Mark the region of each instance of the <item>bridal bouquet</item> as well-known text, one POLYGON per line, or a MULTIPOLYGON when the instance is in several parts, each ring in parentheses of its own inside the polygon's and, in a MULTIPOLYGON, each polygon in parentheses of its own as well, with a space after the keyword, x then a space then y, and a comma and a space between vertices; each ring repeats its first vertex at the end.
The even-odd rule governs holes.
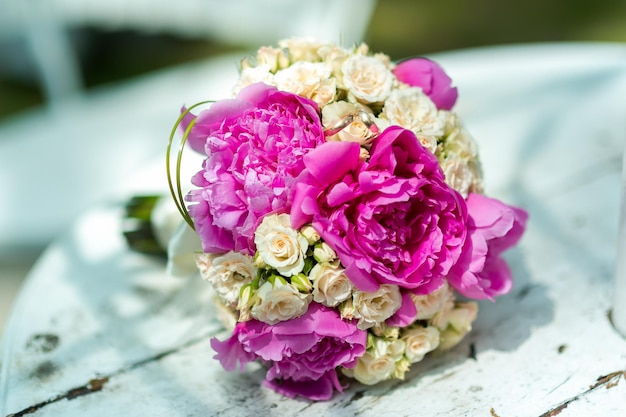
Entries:
POLYGON ((368 385, 392 378, 402 379, 412 364, 423 360, 429 352, 451 348, 467 334, 478 312, 474 299, 492 299, 511 290, 512 276, 501 253, 517 243, 524 231, 527 212, 484 195, 476 145, 453 111, 458 92, 442 68, 430 59, 416 58, 395 64, 384 54, 372 54, 364 44, 350 49, 311 40, 291 39, 258 50, 256 56, 243 60, 234 98, 218 101, 196 115, 184 108, 178 125, 184 130, 183 141, 207 157, 192 181, 195 187, 177 204, 200 238, 203 250, 195 257, 201 275, 213 285, 219 305, 231 318, 232 334, 227 340, 213 339, 211 345, 225 370, 243 369, 246 363, 259 360, 267 370, 265 385, 291 398, 297 395, 314 400, 327 400, 351 378, 368 385))

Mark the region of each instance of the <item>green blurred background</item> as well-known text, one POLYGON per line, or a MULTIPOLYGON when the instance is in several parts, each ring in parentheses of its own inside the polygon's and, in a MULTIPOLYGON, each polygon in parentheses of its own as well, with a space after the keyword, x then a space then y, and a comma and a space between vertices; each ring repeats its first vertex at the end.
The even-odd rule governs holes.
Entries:
MULTIPOLYGON (((385 52, 395 59, 417 54, 423 54, 489 45, 540 42, 580 41, 626 42, 626 0, 532 0, 507 2, 496 0, 378 0, 365 39, 373 50, 385 52)), ((211 40, 176 37, 171 35, 144 33, 126 30, 106 30, 87 27, 75 28, 72 38, 79 52, 79 63, 86 88, 135 77, 165 67, 206 58, 212 55, 244 47, 244 45, 223 45, 211 40)), ((37 83, 31 79, 0 73, 0 118, 42 104, 44 96, 37 83)))

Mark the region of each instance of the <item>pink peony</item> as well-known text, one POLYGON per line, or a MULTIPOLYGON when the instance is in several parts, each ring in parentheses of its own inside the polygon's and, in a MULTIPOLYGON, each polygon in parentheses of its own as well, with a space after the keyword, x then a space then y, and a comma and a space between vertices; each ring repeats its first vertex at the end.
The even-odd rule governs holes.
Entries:
POLYGON ((306 170, 296 187, 291 213, 293 226, 298 228, 309 221, 322 237, 337 253, 346 270, 346 274, 360 290, 374 292, 380 284, 393 284, 420 293, 428 293, 440 287, 445 276, 459 257, 465 239, 467 214, 464 199, 445 183, 443 174, 434 155, 422 147, 412 132, 393 125, 383 131, 371 148, 369 162, 359 161, 359 144, 347 142, 327 142, 304 157, 306 170))
POLYGON ((449 110, 454 106, 458 96, 457 88, 451 86, 452 81, 441 67, 437 63, 426 58, 412 58, 397 65, 393 72, 398 80, 408 85, 421 88, 425 94, 429 96, 438 109, 449 110))
MULTIPOLYGON (((302 157, 318 145, 325 142, 317 105, 311 100, 262 84, 254 84, 241 90, 237 98, 216 102, 211 108, 200 113, 188 139, 192 148, 207 155, 202 170, 193 177, 192 183, 201 188, 190 192, 186 199, 192 203, 189 210, 205 252, 223 252, 235 250, 252 254, 254 249, 254 230, 261 217, 271 212, 284 210, 289 207, 291 192, 296 177, 304 168, 302 157)), ((190 122, 191 117, 183 119, 183 128, 190 122)))
POLYGON ((451 285, 462 294, 468 297, 478 299, 493 299, 493 297, 507 293, 512 288, 512 280, 511 273, 505 261, 500 256, 503 251, 515 245, 523 234, 528 215, 524 210, 507 205, 497 200, 478 194, 470 194, 467 199, 468 215, 468 237, 465 243, 462 254, 457 263, 452 269, 448 278, 451 285))
POLYGON ((338 311, 313 302, 306 313, 298 318, 271 325, 255 320, 238 323, 231 337, 223 342, 216 339, 211 339, 211 346, 217 352, 215 356, 226 370, 234 370, 239 362, 241 370, 247 362, 260 358, 270 366, 266 375, 266 385, 282 394, 291 397, 298 395, 314 400, 326 400, 331 397, 335 389, 341 392, 343 388, 339 382, 336 371, 339 366, 350 368, 356 365, 357 359, 364 354, 366 346, 366 331, 360 330, 352 323, 341 320, 338 311))

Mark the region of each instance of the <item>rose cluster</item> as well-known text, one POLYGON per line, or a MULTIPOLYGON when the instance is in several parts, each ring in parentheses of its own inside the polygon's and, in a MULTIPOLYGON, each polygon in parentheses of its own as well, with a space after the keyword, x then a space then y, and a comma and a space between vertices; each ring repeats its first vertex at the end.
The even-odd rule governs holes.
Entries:
POLYGON ((441 67, 429 59, 417 58, 394 64, 384 54, 371 54, 365 44, 351 49, 309 40, 289 39, 274 47, 262 47, 253 58, 244 59, 234 98, 216 102, 208 109, 182 119, 190 147, 206 155, 202 169, 191 180, 197 188, 188 193, 189 211, 204 250, 195 257, 202 276, 212 284, 219 303, 229 315, 233 333, 226 341, 212 340, 212 346, 225 369, 243 368, 248 361, 259 361, 267 367, 266 385, 285 395, 325 400, 344 388, 339 377, 349 377, 367 385, 393 378, 403 378, 412 363, 420 362, 430 351, 452 348, 468 333, 477 314, 477 304, 469 299, 492 299, 511 290, 512 276, 501 252, 515 245, 524 233, 527 212, 484 195, 476 146, 452 110, 458 93, 441 67))

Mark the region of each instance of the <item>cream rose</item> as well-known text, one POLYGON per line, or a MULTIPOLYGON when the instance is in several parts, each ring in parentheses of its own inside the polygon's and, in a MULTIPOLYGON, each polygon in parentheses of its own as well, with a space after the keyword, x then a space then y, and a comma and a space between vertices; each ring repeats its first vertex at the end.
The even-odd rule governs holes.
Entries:
POLYGON ((460 302, 455 304, 453 309, 448 313, 447 317, 448 325, 446 329, 442 331, 440 337, 441 339, 439 349, 443 350, 452 348, 460 342, 466 334, 470 332, 472 328, 472 322, 476 319, 478 311, 478 304, 474 302, 460 302))
POLYGON ((387 119, 392 124, 401 126, 412 131, 417 135, 425 135, 439 137, 444 136, 444 129, 446 125, 446 113, 440 112, 432 101, 424 94, 420 88, 414 87, 398 89, 392 91, 383 108, 380 118, 387 119))
POLYGON ((449 316, 449 324, 457 331, 466 333, 471 330, 473 321, 476 319, 478 311, 478 304, 475 302, 457 302, 455 305, 449 316))
POLYGON ((329 263, 333 261, 337 258, 337 254, 329 245, 324 242, 322 242, 315 245, 313 253, 314 259, 321 263, 329 263))
POLYGON ((379 286, 378 290, 374 292, 369 292, 355 291, 353 295, 353 302, 355 310, 355 316, 359 319, 357 327, 363 330, 368 329, 379 323, 383 322, 394 314, 401 307, 401 296, 399 288, 396 285, 384 284, 379 286))
POLYGON ((324 45, 319 48, 318 52, 323 62, 325 62, 331 70, 332 75, 337 81, 337 88, 345 89, 341 74, 341 69, 343 64, 350 54, 347 50, 339 46, 328 44, 329 45, 324 45))
POLYGON ((273 284, 268 281, 259 287, 254 296, 255 302, 250 311, 250 315, 254 318, 268 324, 273 325, 279 322, 299 317, 307 311, 311 298, 311 294, 303 294, 293 287, 279 279, 276 279, 273 284))
POLYGON ((380 60, 375 57, 359 55, 353 55, 342 64, 343 84, 348 89, 348 100, 359 102, 366 104, 371 103, 380 103, 386 100, 390 93, 395 79, 389 68, 380 60))
MULTIPOLYGON (((231 251, 223 255, 214 257, 210 265, 204 274, 201 268, 201 275, 210 282, 218 295, 229 306, 233 307, 237 304, 240 291, 243 285, 251 282, 256 276, 257 272, 252 257, 238 252, 231 251)), ((201 260, 205 258, 198 256, 201 260)))
POLYGON ((317 103, 320 108, 324 107, 335 100, 337 92, 336 82, 335 78, 330 78, 322 81, 317 89, 313 93, 310 98, 317 103))
POLYGON ((464 130, 455 116, 449 116, 447 130, 449 131, 443 143, 443 152, 444 158, 440 157, 440 162, 445 174, 447 183, 458 191, 465 197, 472 192, 479 193, 483 193, 482 172, 478 157, 477 146, 474 140, 468 132, 464 130))
POLYGON ((277 72, 274 77, 274 84, 280 90, 290 92, 314 100, 321 107, 334 100, 336 92, 336 86, 334 78, 330 78, 331 70, 326 64, 301 61, 277 72))
POLYGON ((345 274, 344 269, 336 265, 324 263, 318 263, 312 269, 309 275, 309 279, 313 282, 313 300, 326 306, 333 307, 348 299, 352 294, 354 287, 352 283, 345 274))
POLYGON ((378 133, 379 129, 376 123, 376 119, 369 108, 361 104, 342 101, 331 103, 322 109, 322 123, 326 129, 332 129, 351 116, 349 123, 336 133, 327 137, 328 141, 342 141, 357 142, 363 145, 369 144, 378 133))
POLYGON ((282 275, 288 277, 300 273, 303 269, 308 243, 306 238, 291 227, 290 217, 287 213, 278 215, 274 214, 265 217, 255 232, 255 237, 254 241, 257 249, 258 256, 269 266, 276 269, 282 275))
POLYGON ((324 45, 313 38, 306 37, 302 38, 295 37, 297 38, 292 38, 281 40, 278 44, 280 48, 285 48, 289 55, 291 62, 302 61, 316 62, 320 60, 320 57, 317 51, 324 45))
POLYGON ((269 47, 265 46, 260 48, 257 52, 256 61, 257 59, 257 65, 266 65, 269 69, 273 73, 280 69, 287 67, 289 65, 289 61, 287 56, 282 48, 277 48, 269 47))
POLYGON ((402 358, 402 354, 404 350, 404 343, 399 340, 389 342, 380 338, 375 338, 374 344, 373 348, 369 349, 362 357, 358 359, 356 366, 352 369, 345 373, 366 385, 372 385, 390 378, 396 373, 396 367, 398 363, 402 358))
POLYGON ((481 194, 484 192, 483 179, 482 168, 479 160, 477 159, 468 161, 467 166, 472 175, 472 179, 469 188, 469 193, 477 193, 481 194))
POLYGON ((234 95, 238 94, 240 90, 249 85, 254 84, 260 82, 270 85, 274 85, 274 75, 270 71, 270 67, 267 65, 258 65, 260 66, 253 67, 243 68, 240 74, 238 82, 233 89, 233 93, 234 95))
POLYGON ((405 355, 411 363, 415 363, 421 361, 426 354, 436 349, 439 344, 439 330, 433 327, 412 326, 403 330, 400 339, 405 342, 405 355))
POLYGON ((305 237, 309 245, 313 245, 318 242, 321 238, 318 232, 309 224, 304 226, 300 229, 300 233, 305 237))
POLYGON ((461 159, 453 155, 446 158, 441 165, 445 178, 445 182, 451 187, 457 191, 465 198, 467 198, 471 186, 474 180, 474 176, 467 163, 461 159))
POLYGON ((444 149, 447 154, 454 154, 463 159, 470 160, 476 159, 478 156, 477 146, 473 138, 462 126, 456 114, 442 111, 446 116, 446 137, 444 141, 444 149))
POLYGON ((428 294, 423 295, 411 294, 411 298, 415 305, 417 310, 416 320, 428 320, 433 318, 438 313, 446 309, 446 308, 451 309, 453 306, 454 296, 448 284, 444 283, 439 289, 428 294))
POLYGON ((198 253, 194 255, 195 263, 199 271, 202 278, 208 280, 210 276, 210 272, 213 260, 218 255, 209 253, 198 253))

